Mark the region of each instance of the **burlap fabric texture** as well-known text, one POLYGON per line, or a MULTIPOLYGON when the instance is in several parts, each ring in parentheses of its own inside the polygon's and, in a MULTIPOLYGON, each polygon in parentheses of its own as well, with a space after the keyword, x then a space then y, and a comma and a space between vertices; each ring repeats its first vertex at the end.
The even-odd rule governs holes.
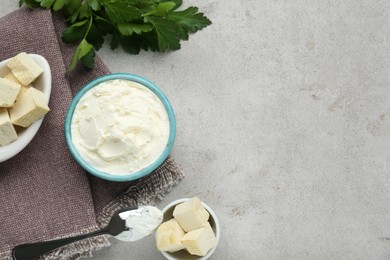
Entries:
MULTIPOLYGON (((21 52, 34 53, 44 56, 51 66, 52 78, 52 92, 49 104, 51 110, 47 115, 38 133, 29 145, 18 155, 7 161, 0 163, 0 259, 10 259, 12 247, 20 244, 48 240, 91 232, 105 226, 114 212, 118 209, 129 205, 153 203, 154 199, 162 196, 183 178, 183 173, 171 157, 153 173, 137 181, 124 183, 109 182, 94 177, 84 172, 73 160, 66 146, 63 129, 65 114, 73 95, 90 80, 110 72, 98 57, 94 69, 90 71, 79 68, 65 77, 66 66, 69 62, 75 47, 66 45, 61 40, 60 36, 65 26, 65 21, 60 15, 46 10, 30 10, 23 8, 0 18, 0 61, 9 58, 21 52)), ((90 256, 94 249, 110 246, 107 236, 101 236, 61 248, 43 257, 45 259, 75 259, 85 256, 90 256)))

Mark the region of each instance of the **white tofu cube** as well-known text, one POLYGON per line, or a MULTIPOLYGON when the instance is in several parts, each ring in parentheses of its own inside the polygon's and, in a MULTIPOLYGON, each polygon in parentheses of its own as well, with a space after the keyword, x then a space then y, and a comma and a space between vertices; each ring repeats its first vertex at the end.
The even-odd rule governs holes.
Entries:
POLYGON ((182 244, 184 245, 186 249, 191 255, 195 255, 202 256, 206 255, 208 251, 212 248, 216 246, 217 241, 214 233, 208 221, 206 227, 191 231, 185 234, 183 238, 181 240, 182 244))
POLYGON ((43 70, 27 53, 23 52, 17 55, 9 60, 7 64, 7 65, 11 70, 13 74, 22 84, 26 86, 30 84, 38 77, 43 73, 43 70))
POLYGON ((157 249, 161 251, 174 252, 178 251, 185 248, 181 242, 182 241, 180 241, 185 234, 185 233, 178 223, 175 219, 172 219, 168 221, 163 223, 157 228, 156 233, 156 239, 157 249))
POLYGON ((4 109, 0 109, 0 147, 3 146, 7 145, 11 143, 17 139, 17 134, 12 124, 7 110, 3 108, 4 109))
POLYGON ((20 85, 21 85, 21 88, 19 92, 17 98, 16 96, 16 100, 18 100, 19 96, 28 90, 28 88, 33 87, 33 86, 31 83, 29 86, 25 86, 22 84, 20 82, 13 74, 11 71, 10 73, 8 73, 5 77, 4 75, 4 79, 11 81, 20 85))
POLYGON ((209 213, 204 207, 201 201, 196 197, 191 199, 176 206, 174 210, 173 215, 185 232, 187 232, 204 227, 205 227, 209 218, 209 213))
POLYGON ((27 91, 23 93, 19 96, 17 101, 14 106, 10 110, 10 117, 13 124, 18 126, 27 127, 39 119, 43 117, 46 113, 50 111, 49 107, 47 106, 47 102, 43 93, 40 91, 30 86, 27 91))
POLYGON ((4 75, 4 79, 6 79, 13 82, 18 84, 23 85, 15 76, 11 71, 10 73, 8 73, 5 77, 4 75))
POLYGON ((0 79, 0 107, 12 107, 21 88, 21 85, 5 79, 1 78, 0 79))

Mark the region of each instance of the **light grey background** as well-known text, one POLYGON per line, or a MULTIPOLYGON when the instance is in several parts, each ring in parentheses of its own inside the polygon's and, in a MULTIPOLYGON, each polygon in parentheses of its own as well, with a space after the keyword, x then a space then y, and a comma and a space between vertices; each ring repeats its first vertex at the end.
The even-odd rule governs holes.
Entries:
MULTIPOLYGON (((186 178, 157 205, 163 207, 176 198, 198 196, 216 211, 222 224, 222 239, 212 259, 390 259, 390 16, 390 2, 386 0, 327 1, 323 0, 257 0, 195 1, 185 0, 185 5, 196 5, 213 21, 213 25, 191 36, 189 42, 183 42, 181 51, 163 54, 143 52, 136 56, 127 55, 121 50, 112 51, 106 46, 98 53, 113 72, 131 72, 148 78, 162 88, 169 98, 175 110, 177 119, 177 137, 172 154, 186 172, 186 178)), ((156 249, 153 236, 131 244, 114 241, 112 247, 96 253, 94 259, 164 259, 156 249)), ((17 0, 6 0, 1 3, 0 16, 17 9, 17 0)))

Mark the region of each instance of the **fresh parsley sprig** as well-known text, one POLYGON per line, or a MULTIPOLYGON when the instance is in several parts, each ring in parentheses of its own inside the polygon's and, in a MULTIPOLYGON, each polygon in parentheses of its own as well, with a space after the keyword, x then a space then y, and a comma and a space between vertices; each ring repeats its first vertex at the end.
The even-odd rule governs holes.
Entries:
POLYGON ((93 68, 94 64, 95 51, 100 49, 107 39, 112 50, 121 45, 126 52, 137 55, 141 49, 162 52, 181 49, 180 40, 188 40, 189 34, 197 32, 211 24, 210 20, 194 6, 189 7, 183 10, 178 10, 182 5, 182 0, 19 0, 19 6, 25 5, 29 8, 44 8, 63 13, 67 20, 69 26, 62 32, 62 40, 66 43, 79 43, 73 55, 68 70, 73 70, 79 61, 89 68, 93 68))

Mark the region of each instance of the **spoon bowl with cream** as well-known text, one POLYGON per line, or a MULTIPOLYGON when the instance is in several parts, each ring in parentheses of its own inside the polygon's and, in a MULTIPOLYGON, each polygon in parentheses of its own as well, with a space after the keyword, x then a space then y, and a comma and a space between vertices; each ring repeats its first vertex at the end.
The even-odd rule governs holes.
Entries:
POLYGON ((170 153, 175 138, 176 124, 173 110, 167 98, 161 90, 149 80, 133 74, 118 73, 103 76, 92 81, 76 94, 69 107, 65 121, 65 135, 68 146, 73 157, 86 171, 98 177, 112 181, 128 181, 140 178, 148 174, 160 166, 170 153))

